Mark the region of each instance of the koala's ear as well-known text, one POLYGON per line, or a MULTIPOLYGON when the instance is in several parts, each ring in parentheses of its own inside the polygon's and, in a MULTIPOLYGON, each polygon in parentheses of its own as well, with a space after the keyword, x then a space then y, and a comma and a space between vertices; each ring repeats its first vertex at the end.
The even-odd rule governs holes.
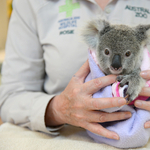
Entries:
POLYGON ((150 44, 150 25, 140 25, 136 27, 135 28, 135 35, 140 44, 145 45, 150 44))
POLYGON ((105 33, 103 33, 105 28, 107 28, 106 32, 107 31, 108 31, 109 26, 110 28, 110 24, 104 20, 98 19, 94 19, 94 20, 87 22, 85 26, 84 27, 81 32, 81 37, 82 35, 83 39, 90 48, 96 49, 96 46, 98 42, 99 38, 99 36, 100 36, 105 33))

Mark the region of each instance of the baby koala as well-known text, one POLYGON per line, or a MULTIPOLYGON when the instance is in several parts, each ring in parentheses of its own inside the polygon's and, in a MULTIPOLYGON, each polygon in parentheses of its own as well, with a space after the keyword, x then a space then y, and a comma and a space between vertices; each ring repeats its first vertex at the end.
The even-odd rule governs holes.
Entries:
POLYGON ((81 34, 85 41, 91 49, 95 51, 96 57, 100 68, 105 74, 106 75, 113 74, 118 75, 117 79, 120 83, 121 88, 123 85, 128 84, 128 88, 126 92, 126 99, 130 102, 134 100, 137 97, 141 90, 144 86, 146 82, 140 75, 141 69, 140 69, 143 58, 143 53, 144 47, 148 44, 150 44, 150 25, 139 25, 134 27, 130 27, 126 25, 112 25, 108 22, 104 20, 99 19, 95 19, 87 23, 83 30, 81 34))

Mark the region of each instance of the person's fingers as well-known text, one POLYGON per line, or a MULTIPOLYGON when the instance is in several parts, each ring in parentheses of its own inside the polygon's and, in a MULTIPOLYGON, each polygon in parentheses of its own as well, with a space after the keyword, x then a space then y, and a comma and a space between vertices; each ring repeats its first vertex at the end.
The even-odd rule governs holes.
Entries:
POLYGON ((100 123, 113 121, 122 120, 130 118, 132 114, 130 113, 132 112, 119 112, 109 113, 97 111, 93 111, 88 114, 87 115, 88 118, 87 119, 88 122, 100 122, 100 123))
POLYGON ((150 121, 148 121, 144 124, 144 128, 147 128, 145 129, 150 128, 150 121))
POLYGON ((116 80, 116 76, 114 75, 110 75, 106 76, 94 79, 85 83, 84 83, 83 87, 83 91, 86 91, 88 95, 89 94, 92 94, 96 92, 102 88, 107 86, 115 82, 116 80))
POLYGON ((150 111, 150 101, 148 101, 136 100, 134 103, 135 106, 141 109, 147 110, 150 111))
POLYGON ((150 70, 145 70, 147 71, 142 71, 140 74, 141 77, 147 80, 150 80, 150 70))
POLYGON ((88 60, 87 60, 76 73, 73 77, 81 79, 82 81, 83 82, 85 78, 88 74, 90 71, 89 64, 88 60))
POLYGON ((122 106, 126 104, 126 100, 122 97, 115 97, 109 98, 109 97, 107 98, 91 98, 87 101, 86 101, 85 105, 86 109, 91 110, 98 110, 108 108, 114 107, 118 107, 122 106))
POLYGON ((112 139, 119 140, 119 136, 114 132, 108 130, 100 125, 101 124, 95 123, 89 123, 85 126, 87 127, 83 127, 86 129, 94 133, 102 136, 107 138, 112 139))
POLYGON ((142 96, 146 96, 150 97, 150 87, 143 87, 140 93, 138 94, 142 96))

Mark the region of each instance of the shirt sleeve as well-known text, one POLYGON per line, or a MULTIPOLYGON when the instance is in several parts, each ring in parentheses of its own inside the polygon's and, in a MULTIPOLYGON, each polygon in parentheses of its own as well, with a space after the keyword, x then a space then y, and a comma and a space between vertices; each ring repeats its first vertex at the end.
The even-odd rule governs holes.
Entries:
POLYGON ((40 131, 51 134, 56 135, 58 134, 57 130, 61 128, 62 126, 55 128, 47 128, 45 125, 45 114, 46 108, 49 102, 55 95, 50 95, 44 92, 43 86, 45 78, 45 68, 43 54, 44 53, 40 42, 37 28, 36 17, 33 10, 29 0, 14 0, 13 5, 13 11, 10 22, 9 27, 7 40, 6 47, 6 54, 4 62, 2 68, 2 84, 0 88, 0 112, 3 122, 8 122, 16 124, 21 126, 30 128, 32 130, 36 131, 40 131))

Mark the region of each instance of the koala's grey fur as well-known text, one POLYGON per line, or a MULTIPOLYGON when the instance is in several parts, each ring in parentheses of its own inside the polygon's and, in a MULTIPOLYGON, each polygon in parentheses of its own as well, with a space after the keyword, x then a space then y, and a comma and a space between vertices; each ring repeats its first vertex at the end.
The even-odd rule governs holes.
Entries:
POLYGON ((145 84, 145 80, 139 76, 140 72, 141 63, 143 59, 143 50, 145 45, 150 44, 150 25, 139 25, 135 27, 131 27, 124 25, 112 25, 108 22, 104 20, 99 19, 95 19, 87 23, 82 32, 82 36, 84 40, 88 45, 91 49, 96 51, 96 55, 99 65, 101 69, 106 75, 111 74, 115 74, 119 75, 117 78, 118 81, 121 81, 119 86, 124 86, 127 82, 129 86, 127 91, 126 94, 130 96, 127 98, 131 101, 135 99, 138 95, 145 84), (122 64, 121 70, 112 70, 111 67, 113 57, 115 56, 118 55, 121 59, 121 66, 122 64), (127 51, 131 51, 131 55, 128 57, 124 56, 127 51), (109 49, 109 55, 105 55, 105 49, 109 49))

